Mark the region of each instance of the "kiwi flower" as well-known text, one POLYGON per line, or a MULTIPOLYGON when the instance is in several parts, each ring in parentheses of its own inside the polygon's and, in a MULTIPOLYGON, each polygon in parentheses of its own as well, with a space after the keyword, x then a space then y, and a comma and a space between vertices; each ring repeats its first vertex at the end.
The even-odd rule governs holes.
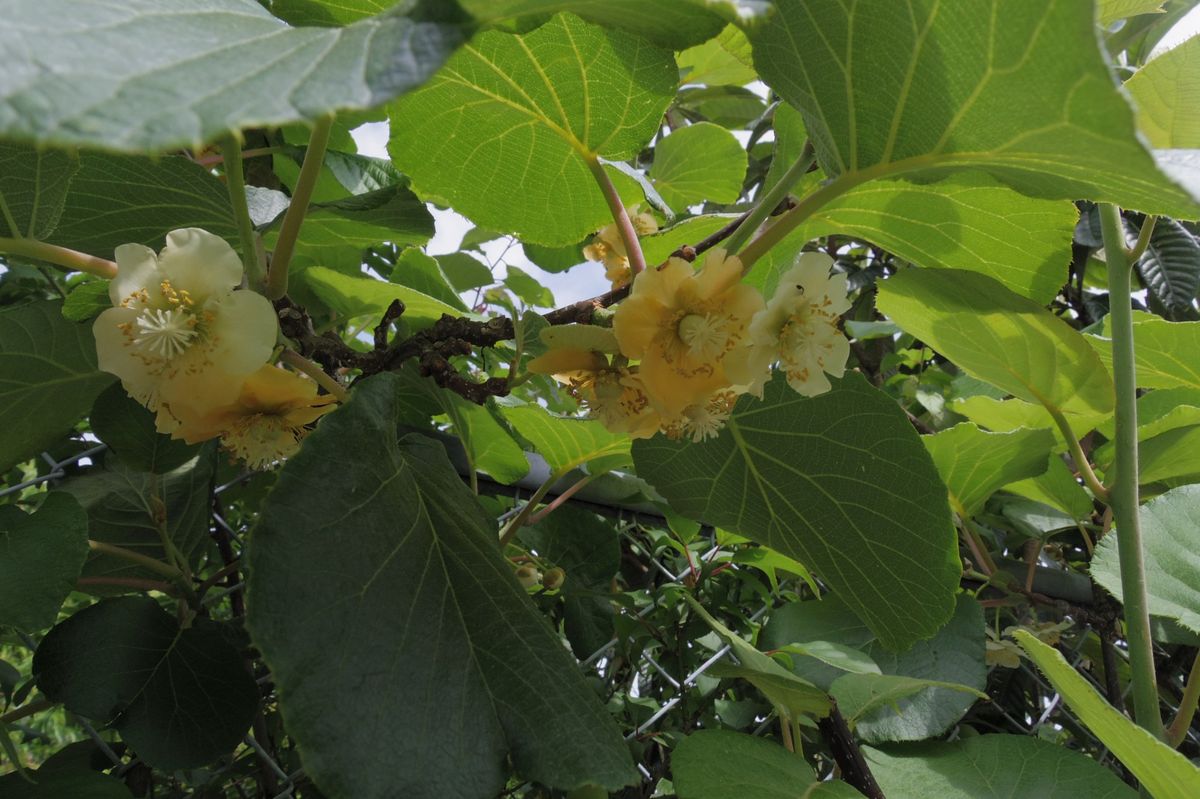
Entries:
POLYGON ((635 277, 631 295, 621 303, 614 315, 613 328, 624 357, 640 360, 638 372, 650 400, 665 419, 676 419, 688 406, 706 406, 711 395, 732 385, 724 367, 730 352, 743 353, 750 321, 765 305, 759 291, 741 282, 742 266, 737 257, 727 257, 723 249, 713 249, 699 273, 684 259, 672 258, 661 269, 650 269, 635 277))
POLYGON ((191 404, 220 405, 236 399, 244 379, 268 361, 276 341, 277 320, 269 300, 251 291, 237 290, 244 272, 240 259, 224 239, 197 228, 171 230, 161 253, 139 244, 126 244, 116 248, 117 275, 110 281, 109 294, 114 307, 101 312, 93 324, 100 369, 119 376, 128 394, 151 410, 158 411, 164 403, 184 398, 191 404))
POLYGON ((651 404, 636 368, 612 364, 603 353, 574 347, 561 347, 530 361, 527 367, 530 372, 551 375, 566 386, 569 392, 587 408, 590 417, 599 421, 611 432, 624 433, 633 438, 650 438, 662 428, 664 422, 651 404))
MULTIPOLYGON (((632 277, 632 272, 628 259, 626 247, 615 224, 610 224, 599 231, 590 244, 583 248, 584 257, 589 260, 601 262, 606 266, 606 276, 614 290, 628 285, 632 277)), ((637 209, 627 209, 630 215, 632 225, 638 236, 645 236, 657 232, 659 225, 650 213, 632 213, 637 209)))

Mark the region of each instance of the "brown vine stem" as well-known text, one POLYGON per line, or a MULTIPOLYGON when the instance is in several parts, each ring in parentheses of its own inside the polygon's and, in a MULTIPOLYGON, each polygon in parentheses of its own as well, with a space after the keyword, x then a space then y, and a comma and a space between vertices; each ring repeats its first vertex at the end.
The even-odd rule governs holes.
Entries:
POLYGON ((0 253, 33 258, 70 270, 83 272, 105 279, 113 279, 117 273, 117 266, 115 262, 63 247, 32 239, 0 237, 0 253))
POLYGON ((830 747, 830 751, 841 771, 841 779, 871 799, 885 799, 884 793, 876 781, 857 743, 854 739, 847 723, 834 701, 829 715, 817 720, 817 726, 830 747))
POLYGON ((578 491, 584 487, 594 479, 598 475, 590 474, 583 477, 565 490, 544 507, 530 516, 527 521, 528 524, 536 524, 567 501, 578 491))
POLYGON ((635 230, 616 188, 600 160, 595 156, 589 156, 584 159, 600 187, 626 249, 631 271, 635 275, 645 270, 646 262, 635 230))
POLYGON ((324 159, 334 119, 334 115, 327 115, 316 120, 293 193, 291 201, 281 224, 268 275, 266 296, 272 300, 278 300, 288 292, 288 270, 298 236, 305 216, 307 212, 324 159))

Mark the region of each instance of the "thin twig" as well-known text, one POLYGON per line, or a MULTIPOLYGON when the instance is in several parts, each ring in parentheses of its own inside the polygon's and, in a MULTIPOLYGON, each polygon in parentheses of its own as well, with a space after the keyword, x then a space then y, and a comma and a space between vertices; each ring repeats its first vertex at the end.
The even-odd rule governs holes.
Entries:
POLYGON ((876 781, 862 753, 837 705, 836 701, 832 701, 830 715, 817 720, 817 726, 829 745, 833 756, 840 769, 841 779, 871 799, 885 799, 884 793, 876 781))
POLYGON ((291 201, 281 224, 268 276, 266 293, 269 299, 276 300, 287 294, 288 282, 288 269, 297 239, 322 167, 334 119, 334 115, 326 115, 316 121, 293 192, 291 201))
POLYGON ((736 253, 754 234, 775 208, 786 199, 792 188, 811 169, 815 162, 814 148, 809 140, 805 145, 799 157, 780 178, 762 197, 743 222, 726 242, 726 248, 731 253, 736 253))
POLYGON ((226 183, 231 204, 237 224, 242 251, 242 260, 249 285, 257 288, 262 284, 265 275, 257 254, 257 241, 248 207, 240 143, 235 135, 231 134, 222 140, 221 149, 224 156, 226 183))
POLYGON ((1167 741, 1170 746, 1177 748, 1183 741, 1195 715, 1200 697, 1200 649, 1198 649, 1193 661, 1176 715, 1166 730, 1167 741))

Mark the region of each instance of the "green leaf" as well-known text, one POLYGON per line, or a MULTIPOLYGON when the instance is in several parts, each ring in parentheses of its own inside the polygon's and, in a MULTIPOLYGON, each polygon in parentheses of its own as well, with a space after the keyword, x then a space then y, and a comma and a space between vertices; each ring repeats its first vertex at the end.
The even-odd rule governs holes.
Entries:
POLYGON ((691 217, 639 240, 648 265, 655 265, 665 262, 674 251, 685 245, 695 245, 711 234, 723 228, 737 218, 737 214, 713 214, 691 217))
POLYGON ((1147 248, 1139 260, 1137 266, 1143 280, 1152 294, 1170 313, 1180 318, 1192 312, 1196 296, 1200 288, 1200 241, 1178 222, 1171 219, 1159 219, 1156 225, 1147 248))
POLYGON ((391 133, 389 152, 420 193, 440 196, 482 227, 516 233, 529 242, 547 245, 570 245, 611 221, 611 213, 586 163, 595 156, 621 161, 635 156, 657 130, 675 88, 677 72, 672 55, 626 33, 598 28, 564 12, 525 36, 486 31, 462 49, 422 88, 390 106, 391 133))
POLYGON ((1043 304, 1052 300, 1067 277, 1065 253, 1075 225, 1076 212, 1071 202, 1025 197, 983 173, 971 171, 959 173, 936 183, 918 184, 902 181, 874 180, 831 200, 758 262, 749 279, 757 285, 773 290, 778 274, 786 271, 801 248, 814 237, 828 235, 853 235, 872 242, 921 267, 963 269, 993 277, 1014 292, 1043 304))
POLYGON ((531 443, 547 462, 554 474, 562 475, 586 464, 590 473, 597 474, 631 464, 630 441, 627 436, 611 433, 598 421, 569 418, 554 416, 539 406, 527 405, 518 407, 505 407, 502 411, 504 417, 520 435, 531 443))
POLYGON ((863 376, 853 373, 833 382, 832 391, 812 399, 798 396, 779 375, 766 388, 763 402, 743 396, 719 438, 701 445, 658 437, 635 442, 633 449, 638 475, 650 482, 680 513, 751 538, 802 562, 847 602, 890 649, 900 649, 931 635, 949 619, 961 569, 944 486, 918 436, 894 401, 867 384, 863 376))
MULTIPOLYGON (((1195 482, 1200 476, 1200 425, 1191 425, 1170 430, 1139 442, 1139 483, 1144 485, 1164 481, 1180 481, 1195 482)), ((1115 450, 1111 450, 1109 454, 1115 454, 1115 450)))
POLYGON ((810 766, 802 758, 771 741, 749 735, 723 730, 699 730, 683 738, 671 753, 673 783, 680 799, 819 799, 861 799, 861 794, 842 781, 820 782, 810 766))
POLYGON ((41 769, 29 774, 32 782, 23 775, 15 773, 0 777, 0 795, 8 799, 82 799, 131 799, 131 792, 121 780, 91 770, 69 771, 41 769))
POLYGON ((669 49, 678 50, 703 42, 720 32, 724 23, 718 14, 705 11, 696 0, 658 0, 650 6, 640 0, 513 0, 461 0, 460 4, 470 13, 483 23, 514 22, 522 28, 532 19, 536 20, 561 11, 569 11, 596 25, 628 31, 669 49))
POLYGON ((764 186, 768 189, 775 185, 778 181, 802 154, 808 138, 800 112, 782 100, 775 109, 772 121, 775 134, 775 148, 764 186))
POLYGON ((1106 28, 1118 20, 1133 16, 1150 13, 1162 13, 1165 0, 1097 0, 1098 23, 1106 28))
POLYGON ((394 267, 388 277, 391 282, 406 286, 464 312, 468 310, 465 303, 452 287, 438 260, 426 254, 416 247, 411 247, 404 250, 397 258, 394 267))
MULTIPOLYGON (((158 524, 165 523, 166 533, 177 550, 191 562, 202 552, 208 538, 212 481, 216 458, 214 446, 209 445, 195 459, 164 475, 135 471, 115 459, 63 483, 63 490, 75 497, 88 513, 88 537, 99 541, 116 545, 159 560, 166 560, 158 524)), ((85 565, 82 576, 127 577, 162 580, 162 575, 124 559, 93 553, 85 565)))
POLYGON ((1030 736, 990 734, 966 738, 952 743, 928 742, 883 750, 872 748, 862 750, 884 794, 895 799, 912 799, 935 796, 939 799, 1011 799, 1015 797, 1036 797, 1040 799, 1135 799, 1138 793, 1121 782, 1118 776, 1092 758, 1048 740, 1030 736))
POLYGON ((1077 413, 1108 413, 1113 409, 1113 391, 1110 377, 1081 334, 1036 303, 1018 295, 986 276, 958 270, 908 269, 881 283, 876 306, 904 329, 945 356, 968 373, 1026 401, 1077 413))
POLYGON ((314 293, 333 310, 348 317, 356 317, 364 315, 379 316, 387 309, 393 300, 400 299, 404 304, 406 309, 402 319, 414 329, 419 329, 430 325, 444 314, 455 316, 460 315, 458 310, 447 304, 407 287, 367 277, 350 276, 326 267, 314 266, 304 270, 305 281, 314 293))
MULTIPOLYGON (((424 245, 434 233, 433 218, 424 204, 404 186, 392 186, 372 192, 326 203, 314 204, 306 215, 295 250, 298 263, 331 266, 345 264, 349 271, 357 272, 362 262, 362 251, 370 246, 387 242, 399 245, 424 245)), ((264 244, 273 250, 278 238, 278 229, 274 228, 264 235, 264 244)))
POLYGON ((19 306, 0 308, 0 412, 4 433, 0 438, 0 472, 52 445, 87 412, 96 396, 116 378, 97 370, 95 345, 90 326, 68 321, 62 317, 60 302, 41 301, 19 306))
POLYGON ((494 282, 494 278, 487 265, 466 253, 458 252, 447 255, 437 256, 438 261, 451 284, 457 291, 462 292, 477 288, 486 287, 494 282))
POLYGON ((13 627, 31 633, 39 632, 53 624, 64 600, 74 588, 88 552, 86 515, 74 499, 60 492, 49 493, 36 512, 27 515, 14 505, 0 505, 0 627, 13 627))
POLYGON ((115 5, 97 0, 17 0, 6 7, 7 23, 0 36, 0 136, 46 144, 93 147, 127 151, 162 151, 205 143, 234 130, 313 120, 337 110, 373 108, 421 84, 458 45, 462 36, 456 27, 413 21, 395 14, 364 20, 342 29, 291 28, 253 0, 198 0, 182 5, 172 0, 136 0, 115 5))
POLYGON ((1124 85, 1136 104, 1138 126, 1152 147, 1160 149, 1189 149, 1200 148, 1200 105, 1195 101, 1200 89, 1200 37, 1193 36, 1181 44, 1154 58, 1132 76, 1124 85))
POLYGON ((79 155, 79 168, 67 193, 62 217, 49 242, 112 259, 115 248, 124 243, 139 243, 158 250, 163 247, 165 234, 174 229, 197 227, 226 239, 235 247, 241 247, 226 188, 208 169, 185 157, 169 156, 153 158, 82 151, 79 155))
POLYGON ((178 468, 198 455, 200 448, 157 432, 154 414, 128 396, 121 384, 113 384, 96 399, 89 417, 92 430, 124 464, 136 471, 164 474, 178 468))
POLYGON ((515 266, 509 265, 506 268, 506 276, 503 282, 506 288, 528 305, 536 307, 551 308, 554 304, 554 298, 550 289, 542 285, 537 279, 515 266))
POLYGON ((408 794, 469 798, 495 795, 504 787, 508 755, 522 777, 565 789, 593 782, 614 790, 637 779, 620 733, 543 617, 534 609, 498 550, 495 525, 462 482, 437 443, 418 436, 397 437, 399 377, 383 373, 364 382, 347 405, 327 417, 282 470, 250 542, 249 629, 278 686, 284 724, 305 753, 305 770, 324 793, 365 799, 396 795, 396 774, 403 774, 408 794))
MULTIPOLYGON (((954 400, 952 406, 954 411, 966 417, 978 425, 996 432, 1009 432, 1023 427, 1034 429, 1052 429, 1056 439, 1058 448, 1065 448, 1065 441, 1048 412, 1042 405, 1011 397, 1003 400, 981 395, 954 400)), ((1096 412, 1077 413, 1064 411, 1064 417, 1076 438, 1081 438, 1087 433, 1110 420, 1112 416, 1111 412, 1102 413, 1096 412)))
POLYGON ((714 618, 689 593, 682 596, 697 614, 729 645, 740 664, 718 663, 711 665, 709 672, 712 676, 742 678, 752 683, 774 705, 780 714, 794 720, 802 716, 812 715, 822 717, 828 715, 831 706, 829 698, 824 691, 784 668, 770 657, 764 654, 714 618))
MULTIPOLYGON (((1200 564, 1194 554, 1200 550, 1200 486, 1190 485, 1173 489, 1144 504, 1139 511, 1144 540, 1144 554, 1149 610, 1152 615, 1171 618, 1194 632, 1200 632, 1200 564)), ((1122 596, 1117 535, 1107 535, 1099 542, 1091 566, 1092 578, 1120 601, 1122 596)))
POLYGON ((1058 651, 1040 641, 1028 631, 1017 629, 1013 636, 1087 728, 1127 767, 1155 799, 1192 799, 1200 788, 1200 770, 1179 753, 1155 738, 1106 702, 1094 688, 1072 668, 1058 651))
MULTIPOLYGON (((918 642, 898 654, 885 650, 877 638, 854 614, 841 597, 828 595, 819 601, 790 603, 777 610, 763 628, 759 644, 765 648, 778 648, 797 641, 826 641, 862 651, 874 661, 884 675, 959 684, 982 691, 987 685, 984 639, 984 615, 979 603, 967 596, 959 596, 953 618, 930 639, 918 642)), ((960 720, 976 700, 973 695, 940 687, 927 687, 899 702, 899 715, 890 707, 883 707, 860 718, 857 723, 856 734, 865 741, 919 740, 940 735, 960 720)), ((809 659, 794 659, 792 671, 827 690, 846 673, 842 669, 809 659)))
POLYGON ((721 204, 734 203, 740 195, 747 168, 747 155, 737 139, 726 129, 709 122, 699 122, 679 129, 662 139, 656 147, 654 161, 648 174, 664 200, 674 209, 682 209, 705 201, 721 204))
POLYGON ((1078 482, 1068 466, 1060 457, 1051 457, 1046 472, 1035 477, 1022 480, 1004 486, 1005 490, 1058 509, 1077 521, 1087 519, 1093 511, 1092 499, 1078 482))
POLYGON ((270 5, 271 13, 295 26, 343 26, 379 14, 391 8, 402 4, 400 0, 329 0, 274 0, 270 5))
POLYGON ((202 619, 182 630, 176 620, 151 599, 128 597, 105 600, 80 611, 53 628, 41 641, 34 656, 33 669, 39 689, 51 700, 63 703, 68 710, 115 728, 143 761, 157 768, 168 770, 199 767, 229 753, 240 743, 258 708, 259 690, 243 659, 214 622, 202 619))
POLYGON ((992 493, 1004 486, 1019 479, 1034 477, 1046 472, 1049 456, 1055 444, 1054 435, 1048 430, 1021 429, 1005 433, 989 433, 970 423, 962 423, 922 439, 949 491, 951 505, 960 516, 967 518, 975 515, 992 493))
POLYGON ((825 173, 852 185, 865 180, 903 176, 929 179, 955 167, 982 170, 1028 195, 1069 200, 1085 198, 1188 219, 1200 212, 1195 201, 1162 175, 1137 137, 1132 111, 1119 93, 1097 41, 1092 4, 1075 0, 1049 0, 1032 7, 1000 0, 968 0, 947 5, 928 0, 870 8, 829 0, 779 0, 776 13, 751 33, 756 68, 764 81, 801 112, 825 173))
MULTIPOLYGON (((1135 311, 1133 317, 1135 356, 1138 386, 1144 388, 1174 388, 1183 387, 1200 388, 1200 362, 1187 354, 1200 351, 1200 322, 1171 322, 1148 313, 1135 311)), ((1105 317, 1103 336, 1087 335, 1086 339, 1095 349, 1104 365, 1111 369, 1112 362, 1111 337, 1111 317, 1105 317)))
POLYGON ((856 649, 828 641, 811 641, 806 643, 796 643, 785 646, 777 651, 788 653, 786 654, 812 658, 841 671, 862 674, 881 674, 880 668, 870 656, 856 649))
POLYGON ((752 65, 752 53, 750 44, 744 33, 736 25, 727 25, 719 34, 706 42, 687 49, 677 55, 677 61, 682 75, 681 82, 686 84, 725 85, 745 85, 758 79, 752 65))
POLYGON ((21 144, 0 142, 0 236, 15 238, 24 237, 43 240, 53 231, 59 220, 65 197, 73 175, 79 166, 77 160, 65 152, 41 150, 21 144))
POLYGON ((898 717, 902 715, 899 705, 900 701, 931 688, 940 688, 967 694, 979 699, 988 700, 987 694, 978 689, 956 683, 894 675, 853 673, 844 675, 834 681, 829 689, 850 725, 856 725, 860 720, 876 711, 891 709, 898 717))
POLYGON ((62 306, 62 316, 72 322, 84 322, 92 319, 104 310, 113 307, 108 292, 108 280, 87 280, 80 283, 70 291, 62 306))

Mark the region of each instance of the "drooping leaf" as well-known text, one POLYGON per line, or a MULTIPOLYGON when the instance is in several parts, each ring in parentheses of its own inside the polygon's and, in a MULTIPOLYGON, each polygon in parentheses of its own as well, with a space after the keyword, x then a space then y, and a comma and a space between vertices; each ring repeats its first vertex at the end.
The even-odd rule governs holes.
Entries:
POLYGON ((367 19, 342 29, 291 28, 253 0, 198 0, 183 5, 170 0, 132 0, 118 4, 89 0, 19 0, 6 5, 7 22, 0 34, 0 135, 39 143, 130 151, 163 151, 182 146, 199 146, 233 130, 316 119, 337 110, 373 108, 421 84, 460 43, 462 35, 456 27, 410 20, 397 14, 367 19))
POLYGON ((554 473, 563 474, 586 464, 590 473, 596 474, 625 466, 631 462, 630 441, 627 436, 611 433, 598 421, 557 417, 537 405, 503 408, 503 415, 518 433, 533 444, 535 448, 545 459, 554 473))
POLYGON ((116 378, 97 370, 95 347, 90 325, 68 321, 62 317, 60 302, 41 301, 20 306, 0 308, 0 418, 5 432, 0 437, 0 470, 6 470, 19 461, 33 456, 63 435, 87 412, 96 396, 116 378))
MULTIPOLYGON (((88 538, 119 546, 162 561, 167 559, 162 543, 161 524, 174 547, 186 558, 192 560, 202 551, 209 529, 211 483, 216 459, 215 447, 203 448, 195 459, 163 475, 135 471, 115 458, 81 476, 66 481, 61 488, 75 497, 88 513, 88 538)), ((126 560, 93 552, 84 567, 83 577, 135 577, 162 581, 162 575, 126 560)))
POLYGON ((692 217, 643 238, 640 241, 647 264, 656 265, 665 262, 674 251, 685 245, 695 245, 711 234, 723 228, 738 217, 733 214, 711 214, 692 217))
POLYGON ((1155 799, 1192 799, 1200 788, 1200 770, 1181 754, 1160 741, 1107 703, 1093 687, 1068 664, 1062 654, 1027 631, 1018 629, 1013 636, 1081 721, 1133 774, 1155 799))
MULTIPOLYGON (((1145 312, 1133 311, 1133 321, 1137 385, 1143 388, 1176 388, 1183 387, 1200 388, 1200 361, 1189 357, 1189 353, 1200 351, 1200 322, 1171 322, 1145 312)), ((1104 365, 1111 369, 1112 361, 1111 336, 1111 317, 1105 317, 1103 336, 1087 335, 1086 339, 1095 349, 1104 365)))
POLYGON ((1094 799, 1135 799, 1137 792, 1127 786, 1110 770, 1086 755, 1033 736, 991 734, 966 738, 952 743, 928 742, 883 750, 869 747, 863 751, 881 788, 887 796, 902 799, 936 796, 940 799, 1010 799, 1014 797, 1037 797, 1041 799, 1077 799, 1084 796, 1094 799))
POLYGON ((117 246, 127 243, 139 243, 159 251, 163 246, 166 232, 174 229, 197 227, 222 237, 236 247, 240 246, 226 188, 208 169, 187 158, 176 156, 153 158, 86 151, 79 154, 79 167, 66 196, 62 219, 49 239, 52 243, 111 259, 117 246))
POLYGON ((864 674, 881 674, 880 668, 870 656, 859 650, 837 643, 826 641, 809 641, 811 642, 789 644, 778 651, 793 655, 812 658, 827 665, 844 672, 864 674))
POLYGON ((747 536, 804 563, 846 601, 890 649, 900 649, 933 634, 951 616, 960 567, 944 486, 919 438, 895 403, 855 373, 835 382, 832 391, 814 398, 799 397, 779 376, 767 385, 763 402, 743 396, 719 438, 701 445, 659 438, 634 442, 633 453, 639 475, 652 484, 682 514, 747 536))
POLYGON ((905 330, 950 359, 968 373, 1029 402, 1037 402, 1061 410, 1082 413, 1109 413, 1114 405, 1110 376, 1082 335, 1035 302, 1015 294, 996 281, 982 275, 958 270, 908 269, 880 284, 877 306, 905 330))
MULTIPOLYGON (((1195 554, 1200 551, 1200 486, 1188 485, 1173 489, 1151 500, 1139 509, 1142 529, 1148 599, 1150 614, 1173 619, 1193 632, 1200 632, 1200 565, 1195 554)), ((1122 595, 1117 538, 1119 530, 1115 534, 1105 536, 1098 545, 1091 566, 1093 579, 1119 600, 1122 595)))
POLYGON ((430 325, 444 314, 460 315, 458 309, 407 287, 367 277, 350 276, 326 267, 312 266, 303 272, 307 286, 332 309, 348 317, 355 317, 364 315, 379 316, 387 309, 393 300, 400 299, 404 304, 406 309, 402 319, 414 329, 419 329, 430 325))
POLYGON ((838 234, 858 236, 922 267, 962 269, 992 277, 1012 291, 1041 304, 1050 302, 1066 280, 1070 242, 1077 215, 1071 202, 1030 198, 1010 189, 982 172, 961 172, 934 183, 911 183, 899 180, 875 180, 855 188, 826 204, 757 264, 750 279, 774 287, 768 276, 754 277, 757 272, 784 272, 804 243, 817 236, 838 234))
POLYGON ((746 153, 732 133, 717 125, 707 122, 700 122, 679 129, 662 139, 656 147, 654 161, 649 173, 655 187, 670 206, 679 210, 704 201, 727 204, 736 201, 740 193, 747 166, 746 153))
POLYGON ((1049 430, 1021 429, 1005 433, 988 433, 970 423, 963 423, 922 438, 949 491, 951 505, 962 517, 970 517, 979 511, 989 496, 1001 487, 1020 479, 1034 477, 1045 472, 1055 439, 1049 430))
POLYGON ((1193 36, 1181 44, 1153 58, 1124 84, 1136 104, 1138 127, 1155 149, 1189 149, 1200 148, 1200 72, 1200 37, 1193 36))
POLYGON ((901 176, 929 178, 956 167, 983 170, 1024 193, 1047 198, 1108 201, 1147 212, 1189 218, 1200 212, 1194 200, 1160 174, 1136 135, 1132 111, 1118 90, 1097 42, 1092 4, 1071 0, 972 0, 945 5, 934 0, 866 7, 832 0, 779 0, 776 14, 750 33, 757 70, 764 81, 801 112, 825 173, 851 182, 901 176), (1039 92, 1031 96, 1027 87, 1037 84, 1039 92))
POLYGON ((775 109, 772 120, 772 125, 775 132, 775 148, 764 186, 766 189, 774 186, 778 181, 801 155, 808 138, 801 113, 785 102, 780 102, 775 109))
POLYGON ((389 153, 421 194, 442 196, 476 223, 494 230, 515 232, 530 242, 548 245, 571 245, 611 221, 611 213, 586 163, 596 156, 619 161, 633 156, 651 139, 674 92, 677 71, 671 54, 626 33, 595 27, 566 12, 524 36, 487 31, 461 50, 422 88, 390 106, 391 134, 389 153))
POLYGON ((695 0, 658 0, 652 5, 636 0, 462 0, 461 5, 481 22, 494 24, 515 22, 527 24, 530 19, 540 19, 561 11, 569 11, 596 25, 624 30, 638 35, 663 47, 678 50, 703 42, 718 33, 724 25, 721 16, 706 11, 695 0))
POLYGON ((726 730, 699 730, 683 738, 672 752, 672 780, 680 799, 799 799, 848 799, 861 798, 861 794, 845 783, 837 780, 820 782, 811 768, 802 758, 771 741, 753 736, 726 730))
POLYGON ((137 471, 164 474, 179 467, 199 454, 199 447, 157 432, 154 414, 128 396, 122 386, 114 384, 100 394, 93 405, 89 420, 92 430, 124 464, 137 471))
POLYGON ((368 799, 396 794, 471 798, 500 792, 508 771, 503 762, 508 755, 521 776, 563 789, 594 782, 614 790, 636 778, 621 736, 554 633, 530 603, 496 548, 496 529, 435 442, 415 436, 398 437, 398 377, 384 373, 364 382, 347 405, 327 417, 283 469, 250 544, 249 628, 278 685, 284 723, 305 754, 305 770, 324 793, 368 799), (359 686, 353 693, 329 692, 329 683, 359 686))
POLYGON ((451 285, 438 260, 426 254, 417 247, 409 247, 398 256, 394 267, 388 277, 390 281, 416 290, 432 298, 443 302, 464 312, 468 310, 465 303, 451 285))
POLYGON ((1150 291, 1170 313, 1180 315, 1190 312, 1200 287, 1200 241, 1178 222, 1171 219, 1160 219, 1156 225, 1146 250, 1138 261, 1137 268, 1150 291))
POLYGON ((153 600, 141 597, 107 599, 78 612, 53 628, 41 641, 34 656, 33 668, 39 689, 54 701, 62 702, 69 710, 116 729, 142 760, 153 766, 167 770, 202 766, 230 752, 240 743, 258 708, 259 690, 241 655, 228 641, 215 622, 202 619, 185 629, 153 600))
MULTIPOLYGON (((981 427, 997 432, 1008 432, 1023 428, 1053 430, 1059 448, 1065 448, 1065 441, 1048 412, 1042 405, 1013 397, 1002 399, 979 395, 953 401, 953 411, 964 416, 981 427)), ((1079 438, 1111 419, 1112 413, 1087 412, 1079 413, 1064 411, 1064 416, 1073 434, 1079 438)))
MULTIPOLYGON (((930 639, 918 642, 902 652, 886 651, 877 638, 854 614, 841 597, 830 595, 817 602, 789 603, 775 612, 762 631, 759 644, 765 648, 781 648, 792 642, 827 641, 862 651, 876 663, 883 675, 959 684, 982 691, 987 683, 983 611, 977 601, 960 595, 953 618, 930 639)), ((960 720, 977 699, 971 694, 939 687, 926 686, 898 702, 899 714, 888 705, 862 716, 857 722, 856 735, 868 742, 920 740, 940 735, 960 720)), ((793 658, 793 672, 827 690, 847 672, 839 668, 808 658, 793 658)), ((842 707, 843 712, 853 712, 853 708, 842 707)))
POLYGON ((73 175, 78 167, 78 161, 66 152, 45 150, 10 142, 0 142, 0 236, 14 238, 24 237, 43 240, 53 231, 59 220, 64 200, 73 175))
POLYGON ((515 266, 507 265, 504 286, 528 306, 547 308, 554 307, 554 296, 550 289, 542 284, 535 278, 526 272, 515 266))
POLYGON ((87 517, 76 501, 62 492, 51 492, 35 512, 27 515, 13 505, 0 505, 0 627, 8 626, 31 633, 38 632, 52 625, 65 598, 74 589, 88 551, 87 517))

